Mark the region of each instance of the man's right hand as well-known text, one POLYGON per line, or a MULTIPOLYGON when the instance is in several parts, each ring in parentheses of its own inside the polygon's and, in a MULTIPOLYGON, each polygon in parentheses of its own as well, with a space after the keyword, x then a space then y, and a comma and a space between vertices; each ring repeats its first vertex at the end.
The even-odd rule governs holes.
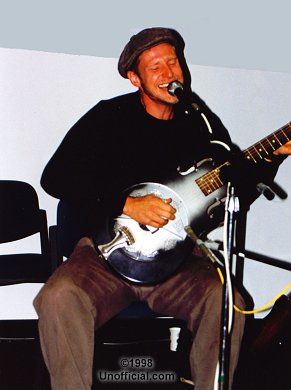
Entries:
POLYGON ((172 199, 170 198, 166 199, 162 199, 152 194, 151 194, 140 197, 127 197, 124 207, 123 212, 125 214, 139 223, 144 225, 148 225, 157 228, 161 228, 167 224, 169 220, 174 220, 175 218, 176 209, 171 205, 172 199))

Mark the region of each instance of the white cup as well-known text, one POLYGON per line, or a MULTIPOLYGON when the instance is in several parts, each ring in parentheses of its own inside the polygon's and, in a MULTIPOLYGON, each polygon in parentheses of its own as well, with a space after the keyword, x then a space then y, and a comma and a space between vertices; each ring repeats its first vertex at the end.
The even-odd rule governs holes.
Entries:
POLYGON ((181 328, 177 327, 171 327, 170 329, 169 327, 170 335, 170 349, 171 351, 175 351, 177 350, 178 340, 181 328))

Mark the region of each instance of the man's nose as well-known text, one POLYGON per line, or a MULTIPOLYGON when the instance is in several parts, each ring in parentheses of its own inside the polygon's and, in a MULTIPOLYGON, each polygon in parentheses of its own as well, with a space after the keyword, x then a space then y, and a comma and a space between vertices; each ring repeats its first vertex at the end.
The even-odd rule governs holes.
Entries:
POLYGON ((172 66, 166 65, 165 65, 163 70, 163 74, 168 77, 172 77, 173 75, 173 71, 171 67, 172 66))

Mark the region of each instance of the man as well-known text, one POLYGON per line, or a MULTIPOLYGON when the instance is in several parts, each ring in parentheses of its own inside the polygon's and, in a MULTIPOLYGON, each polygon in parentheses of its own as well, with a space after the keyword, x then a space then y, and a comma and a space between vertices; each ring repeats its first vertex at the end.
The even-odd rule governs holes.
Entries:
MULTIPOLYGON (((70 258, 59 267, 35 299, 35 306, 39 316, 39 327, 43 354, 49 371, 53 390, 87 390, 91 389, 94 339, 94 331, 132 302, 137 300, 146 301, 152 309, 158 312, 186 320, 193 337, 190 360, 192 378, 195 383, 195 390, 213 389, 220 342, 220 326, 222 298, 222 286, 215 268, 206 260, 190 254, 166 280, 148 284, 136 284, 117 275, 100 255, 95 244, 102 233, 107 220, 123 213, 144 227, 163 228, 179 217, 171 196, 165 198, 152 194, 132 196, 123 190, 137 183, 148 182, 162 183, 172 178, 178 169, 185 171, 196 162, 211 154, 219 160, 220 152, 216 156, 210 141, 214 139, 231 146, 230 137, 220 120, 190 88, 191 80, 184 56, 184 40, 177 31, 165 28, 152 28, 144 30, 132 37, 120 56, 118 67, 121 76, 127 78, 139 91, 98 103, 73 126, 46 167, 42 177, 42 186, 49 194, 70 204, 79 214, 84 222, 84 237, 78 243, 70 258), (168 93, 168 86, 174 80, 182 84, 185 97, 195 103, 198 113, 181 104, 176 96, 168 93), (206 122, 200 112, 206 117, 206 122)), ((229 381, 231 385, 238 358, 244 326, 244 316, 238 312, 234 319, 232 330, 229 381)), ((235 300, 237 306, 244 308, 244 300, 236 291, 235 300)))

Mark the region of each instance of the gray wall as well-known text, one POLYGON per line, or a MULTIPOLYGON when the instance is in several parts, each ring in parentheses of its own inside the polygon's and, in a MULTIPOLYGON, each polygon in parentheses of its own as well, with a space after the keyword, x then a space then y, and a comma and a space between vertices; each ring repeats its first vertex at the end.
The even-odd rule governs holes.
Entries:
POLYGON ((182 0, 178 1, 168 0, 148 0, 144 1, 128 0, 119 1, 113 0, 52 0, 48 1, 28 0, 11 0, 1 3, 0 24, 0 47, 32 49, 73 54, 81 54, 116 58, 132 33, 142 28, 155 25, 172 26, 181 32, 187 43, 187 56, 189 61, 194 64, 287 72, 291 72, 290 49, 290 2, 286 0, 246 0, 242 1, 222 0, 182 0))

